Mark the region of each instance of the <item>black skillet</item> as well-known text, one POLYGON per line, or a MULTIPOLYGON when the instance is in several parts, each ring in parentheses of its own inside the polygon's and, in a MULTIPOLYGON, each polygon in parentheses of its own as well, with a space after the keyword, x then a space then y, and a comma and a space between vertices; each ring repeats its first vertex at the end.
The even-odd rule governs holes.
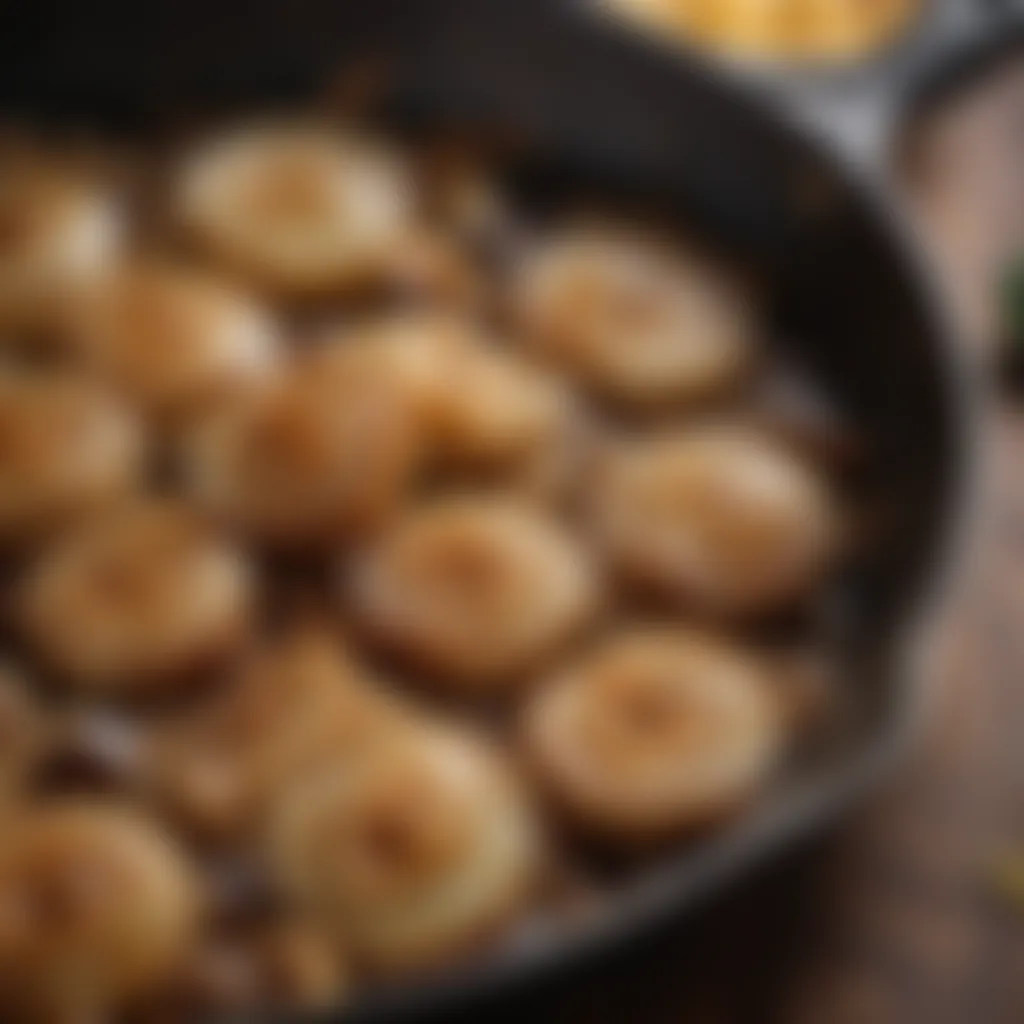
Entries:
POLYGON ((301 102, 345 63, 370 55, 386 58, 393 73, 389 111, 405 125, 511 132, 526 143, 516 171, 523 188, 547 199, 584 190, 652 205, 665 219, 684 218, 748 264, 770 286, 773 334, 856 423, 875 453, 878 491, 886 496, 887 525, 874 552, 844 589, 847 675, 855 683, 856 709, 844 738, 728 831, 662 860, 610 898, 606 911, 580 929, 539 937, 428 983, 373 995, 351 1009, 345 1019, 378 1020, 479 1007, 479 1020, 544 973, 620 944, 682 914, 782 844, 834 816, 883 772, 906 745, 925 693, 920 664, 922 634, 958 545, 971 453, 970 381, 949 337, 949 320, 893 205, 860 155, 826 138, 844 119, 842 90, 836 89, 832 112, 798 98, 829 93, 819 76, 806 86, 718 72, 701 62, 617 29, 584 8, 534 0, 332 0, 252 1, 240 5, 188 2, 69 4, 51 1, 0 12, 0 108, 12 116, 140 130, 191 109, 257 108, 301 102))

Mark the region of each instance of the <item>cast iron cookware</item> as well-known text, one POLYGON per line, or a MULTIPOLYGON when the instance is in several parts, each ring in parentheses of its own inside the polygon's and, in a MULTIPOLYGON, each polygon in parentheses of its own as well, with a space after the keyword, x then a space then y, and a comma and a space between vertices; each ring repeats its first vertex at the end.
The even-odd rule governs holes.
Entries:
POLYGON ((357 1020, 452 1011, 470 1000, 500 998, 547 971, 680 915, 773 849, 836 814, 886 768, 906 743, 924 690, 920 669, 921 636, 960 534, 970 448, 969 379, 953 348, 941 297, 930 285, 890 199, 843 149, 800 127, 771 93, 617 29, 579 7, 532 0, 377 0, 373 3, 315 0, 210 4, 190 2, 68 4, 51 0, 0 13, 0 108, 6 117, 62 121, 121 131, 144 131, 194 110, 275 108, 303 101, 346 65, 371 56, 390 71, 389 114, 407 126, 505 133, 520 140, 515 173, 525 189, 546 200, 582 191, 631 200, 693 225, 752 267, 773 295, 770 335, 787 348, 865 437, 873 453, 877 491, 885 496, 885 530, 842 594, 845 673, 855 709, 844 735, 727 831, 662 859, 611 896, 606 911, 584 928, 545 935, 431 982, 372 996, 348 1012, 357 1020))

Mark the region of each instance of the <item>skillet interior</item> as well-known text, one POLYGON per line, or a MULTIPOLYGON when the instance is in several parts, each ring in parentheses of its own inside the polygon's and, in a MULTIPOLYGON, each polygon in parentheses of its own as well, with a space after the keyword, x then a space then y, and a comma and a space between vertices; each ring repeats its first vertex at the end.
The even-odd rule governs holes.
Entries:
POLYGON ((780 839, 857 791, 902 743, 918 690, 907 663, 907 647, 957 518, 967 435, 963 391, 939 316, 886 204, 831 155, 732 85, 571 12, 531 0, 485 0, 347 5, 308 1, 289 6, 287 20, 276 3, 251 3, 235 18, 226 6, 207 11, 191 4, 108 4, 85 11, 61 4, 25 9, 0 37, 0 104, 16 115, 132 128, 188 110, 287 103, 307 95, 343 62, 371 53, 389 56, 394 72, 389 111, 404 124, 513 131, 526 142, 516 162, 523 187, 542 199, 580 190, 636 200, 694 224, 752 267, 769 286, 775 312, 771 332, 854 421, 874 451, 887 515, 879 543, 847 588, 849 677, 856 689, 856 712, 848 735, 745 820, 698 848, 673 857, 627 888, 595 927, 553 946, 542 942, 416 991, 388 993, 354 1012, 358 1016, 443 1006, 620 935, 687 904, 780 839))

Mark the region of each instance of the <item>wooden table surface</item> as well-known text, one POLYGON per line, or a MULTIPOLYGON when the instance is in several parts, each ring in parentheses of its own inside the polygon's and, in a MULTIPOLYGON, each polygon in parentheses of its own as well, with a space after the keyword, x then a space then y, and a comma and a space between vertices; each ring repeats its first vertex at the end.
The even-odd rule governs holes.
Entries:
MULTIPOLYGON (((1024 893, 1019 905, 997 893, 993 865, 1018 850, 1024 876, 1024 395, 1016 405, 993 389, 985 410, 983 484, 970 555, 933 650, 935 700, 925 735, 908 762, 874 799, 824 840, 770 869, 674 935, 671 929, 635 950, 627 960, 612 958, 557 990, 537 993, 534 1007, 514 1011, 517 1019, 655 1024, 1019 1024, 1024 1021, 1024 893)), ((1024 55, 942 111, 923 135, 911 199, 980 358, 993 329, 991 295, 995 270, 1011 248, 1024 244, 1024 55)))

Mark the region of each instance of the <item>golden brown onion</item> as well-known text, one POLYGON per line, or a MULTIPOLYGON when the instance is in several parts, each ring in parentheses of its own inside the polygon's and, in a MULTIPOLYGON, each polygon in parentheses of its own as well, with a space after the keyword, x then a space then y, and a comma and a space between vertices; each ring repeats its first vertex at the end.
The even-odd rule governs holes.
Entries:
POLYGON ((326 767, 339 772, 407 726, 407 712, 393 699, 377 691, 339 645, 321 626, 305 625, 256 653, 235 684, 182 722, 172 722, 158 735, 151 772, 158 801, 189 826, 210 837, 234 837, 258 824, 290 790, 302 786, 326 767))
POLYGON ((185 226, 204 249, 228 268, 241 274, 253 285, 287 299, 315 298, 360 287, 379 279, 393 249, 402 243, 412 218, 412 185, 406 168, 395 154, 372 141, 302 126, 262 126, 228 132, 201 148, 185 163, 178 185, 177 206, 185 226))
POLYGON ((187 953, 194 936, 198 909, 196 887, 181 853, 162 831, 132 812, 108 805, 70 802, 37 808, 5 823, 0 840, 0 1004, 17 1019, 69 1019, 61 1014, 108 1016, 168 982, 187 953))
POLYGON ((50 376, 0 371, 0 546, 11 547, 33 542, 96 512, 133 488, 142 469, 143 435, 133 415, 111 394, 88 380, 66 375, 50 376))
POLYGON ((617 636, 555 676, 526 709, 527 749, 541 783, 573 821, 600 837, 629 844, 668 837, 690 828, 709 824, 737 809, 762 787, 783 746, 782 721, 765 672, 748 656, 719 640, 679 628, 636 630, 617 636))
POLYGON ((344 936, 354 956, 380 970, 408 969, 434 963, 489 935, 521 907, 538 867, 540 846, 534 819, 513 779, 492 752, 467 736, 426 727, 419 733, 360 762, 356 770, 325 776, 286 805, 274 829, 273 852, 280 879, 296 901, 344 936))
POLYGON ((215 280, 171 266, 138 263, 111 276, 81 304, 74 330, 78 349, 88 365, 98 371, 142 409, 160 416, 178 414, 200 403, 221 399, 265 379, 277 361, 275 330, 269 318, 244 296, 215 280))
POLYGON ((132 505, 74 532, 44 554, 31 569, 20 593, 21 622, 35 649, 70 685, 96 695, 147 696, 184 682, 235 649, 248 631, 252 586, 247 564, 239 552, 218 538, 192 511, 173 502, 153 502, 132 505))
POLYGON ((424 441, 418 409, 404 382, 376 360, 342 349, 328 362, 321 354, 303 363, 267 388, 228 404, 198 422, 186 445, 184 470, 194 496, 215 515, 258 542, 275 547, 305 549, 337 545, 374 528, 391 513, 404 496, 420 464, 424 441))
POLYGON ((16 156, 5 160, 0 171, 0 343, 28 348, 43 342, 48 346, 61 340, 69 308, 107 271, 119 249, 120 213, 111 196, 91 181, 57 162, 16 156))
POLYGON ((625 578, 714 614, 735 615, 758 614, 781 609, 809 595, 835 560, 840 529, 837 511, 825 484, 809 466, 765 436, 740 428, 716 426, 638 441, 611 455, 593 490, 598 531, 611 561, 625 578))
POLYGON ((748 367, 752 358, 753 314, 751 299, 726 272, 703 256, 670 246, 662 239, 625 226, 588 224, 568 229, 542 245, 523 270, 515 299, 519 320, 534 348, 600 396, 634 409, 702 399, 728 389, 748 367))
POLYGON ((462 498, 445 501, 411 513, 397 523, 357 568, 350 595, 357 615, 367 632, 388 650, 429 673, 439 686, 474 693, 524 682, 520 675, 578 631, 594 613, 599 602, 599 585, 582 552, 569 536, 535 510, 496 498, 462 498))

